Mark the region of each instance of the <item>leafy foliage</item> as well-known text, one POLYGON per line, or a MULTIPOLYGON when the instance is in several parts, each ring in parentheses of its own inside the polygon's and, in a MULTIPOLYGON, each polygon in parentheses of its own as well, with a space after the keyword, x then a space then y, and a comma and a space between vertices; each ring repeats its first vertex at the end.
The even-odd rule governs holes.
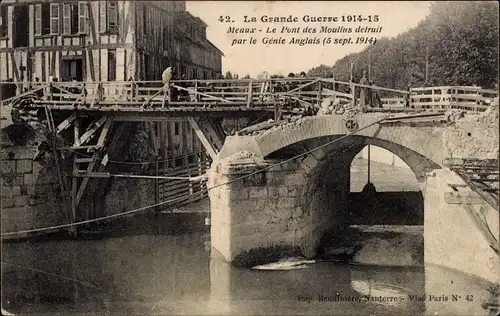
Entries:
POLYGON ((350 54, 339 60, 331 67, 323 65, 314 68, 309 71, 308 76, 324 76, 329 73, 333 73, 338 80, 348 81, 350 76, 350 63, 354 64, 354 74, 355 80, 359 80, 363 70, 368 69, 369 49, 371 49, 371 77, 377 85, 391 88, 404 89, 409 86, 470 85, 476 85, 484 87, 493 87, 498 81, 498 55, 499 43, 498 39, 499 25, 498 2, 485 2, 463 1, 465 2, 436 2, 431 5, 430 14, 414 28, 391 39, 385 38, 378 40, 376 44, 358 53, 350 54), (428 83, 425 82, 426 55, 428 55, 428 83))

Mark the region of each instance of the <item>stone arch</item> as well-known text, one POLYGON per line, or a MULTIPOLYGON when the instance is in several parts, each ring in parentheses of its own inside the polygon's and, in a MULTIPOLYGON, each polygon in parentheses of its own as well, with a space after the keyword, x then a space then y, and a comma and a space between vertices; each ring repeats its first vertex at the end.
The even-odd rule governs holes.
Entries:
POLYGON ((437 164, 420 154, 404 146, 381 139, 356 135, 351 137, 329 136, 303 140, 267 155, 268 159, 292 156, 317 148, 298 160, 294 166, 288 169, 295 169, 296 177, 296 184, 302 192, 295 197, 295 205, 299 214, 303 214, 304 220, 310 223, 309 227, 315 227, 308 234, 304 234, 298 242, 301 246, 303 253, 307 255, 313 254, 324 232, 342 228, 349 224, 350 216, 347 212, 349 200, 350 186, 350 166, 355 156, 367 145, 374 145, 387 150, 399 156, 410 168, 414 173, 417 180, 421 183, 423 188, 425 170, 440 168, 437 164))
MULTIPOLYGON (((428 126, 397 123, 391 123, 377 124, 377 122, 387 117, 387 115, 366 115, 356 118, 360 127, 371 126, 350 137, 363 136, 372 144, 393 151, 397 151, 403 155, 408 150, 413 151, 412 156, 424 157, 435 165, 441 165, 443 158, 442 128, 438 126, 428 126)), ((346 135, 348 131, 345 126, 345 118, 341 116, 324 116, 306 117, 296 122, 277 127, 245 140, 239 145, 234 144, 241 138, 228 138, 227 143, 228 150, 250 150, 265 158, 275 152, 292 145, 312 139, 334 136, 340 137, 346 135)), ((222 155, 227 155, 223 150, 222 155)))
POLYGON ((410 168, 414 173, 418 181, 424 180, 424 175, 427 170, 440 169, 439 165, 430 159, 415 151, 402 145, 378 138, 354 135, 348 137, 340 138, 344 135, 334 136, 320 137, 312 139, 306 139, 290 145, 268 154, 265 158, 274 158, 289 154, 292 155, 300 154, 301 152, 312 151, 300 159, 300 168, 306 177, 312 169, 316 168, 319 163, 340 150, 346 151, 346 148, 351 148, 358 151, 354 154, 349 150, 349 156, 344 157, 350 164, 355 156, 360 151, 367 145, 373 145, 385 149, 401 158, 410 168))

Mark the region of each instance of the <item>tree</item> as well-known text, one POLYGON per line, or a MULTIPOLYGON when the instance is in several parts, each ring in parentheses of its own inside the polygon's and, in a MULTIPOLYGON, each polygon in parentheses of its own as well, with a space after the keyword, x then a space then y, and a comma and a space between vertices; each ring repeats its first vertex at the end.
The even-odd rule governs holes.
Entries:
POLYGON ((225 79, 233 79, 233 77, 230 71, 227 71, 225 77, 225 79))
MULTIPOLYGON (((443 85, 476 85, 484 87, 493 87, 498 80, 499 60, 498 56, 499 46, 498 42, 499 22, 498 4, 494 2, 470 2, 436 2, 431 5, 429 15, 414 28, 391 39, 385 38, 378 40, 376 44, 371 46, 371 77, 377 85, 391 88, 404 89, 409 85, 414 86, 425 86, 426 56, 428 50, 428 85, 438 86, 443 85)), ((350 73, 350 63, 355 64, 354 77, 359 80, 362 70, 368 68, 368 48, 361 52, 348 55, 340 59, 332 66, 321 65, 309 70, 309 75, 314 76, 331 71, 339 81, 348 81, 350 73)))

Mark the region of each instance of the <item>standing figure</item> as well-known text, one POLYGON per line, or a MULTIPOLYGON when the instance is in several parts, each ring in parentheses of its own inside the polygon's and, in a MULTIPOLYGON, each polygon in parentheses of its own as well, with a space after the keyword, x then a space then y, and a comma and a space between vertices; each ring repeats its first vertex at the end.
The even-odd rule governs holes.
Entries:
MULTIPOLYGON (((373 89, 371 95, 371 106, 374 107, 382 108, 382 103, 379 90, 373 89)), ((370 85, 374 85, 373 81, 370 81, 370 85)))
POLYGON ((171 99, 171 97, 170 82, 173 76, 173 68, 171 67, 167 67, 162 74, 163 92, 164 93, 163 106, 165 105, 165 101, 168 99, 169 102, 171 99))
MULTIPOLYGON (((364 87, 363 86, 360 90, 360 97, 359 95, 360 102, 360 106, 365 106, 368 102, 368 89, 364 87)), ((359 82, 359 84, 364 85, 368 85, 369 81, 368 80, 366 71, 363 71, 363 75, 359 82)))

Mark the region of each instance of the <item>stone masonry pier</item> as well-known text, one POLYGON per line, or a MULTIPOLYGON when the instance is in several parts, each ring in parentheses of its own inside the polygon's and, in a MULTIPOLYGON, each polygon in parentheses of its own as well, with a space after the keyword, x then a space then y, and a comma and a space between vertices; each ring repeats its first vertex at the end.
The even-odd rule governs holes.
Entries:
MULTIPOLYGON (((449 219, 457 225, 452 227, 440 220, 444 209, 458 207, 444 203, 443 196, 446 179, 427 188, 429 174, 434 170, 449 170, 443 167, 443 159, 460 156, 470 158, 496 158, 498 154, 498 133, 487 124, 480 125, 475 122, 488 119, 481 115, 470 115, 458 122, 428 121, 398 122, 378 124, 383 115, 360 114, 357 119, 360 128, 375 123, 370 127, 348 137, 341 137, 347 133, 344 118, 337 116, 309 117, 252 135, 228 137, 217 159, 213 162, 209 175, 211 210, 211 233, 212 247, 228 261, 237 265, 246 266, 275 259, 284 255, 301 255, 314 257, 322 234, 348 226, 353 220, 347 206, 350 186, 350 166, 354 157, 368 144, 383 148, 397 155, 410 167, 419 182, 424 200, 425 226, 425 243, 438 243, 455 251, 456 257, 453 261, 459 262, 470 258, 465 252, 459 253, 449 236, 478 230, 449 219)), ((478 268, 488 261, 488 270, 498 268, 498 260, 486 253, 466 272, 488 278, 492 277, 491 273, 481 273, 478 268)), ((425 261, 459 269, 461 265, 449 264, 443 253, 426 246, 425 261)), ((471 233, 474 243, 488 248, 488 243, 481 234, 471 233)), ((468 216, 460 205, 460 215, 447 215, 455 219, 468 216)), ((490 221, 490 226, 498 241, 498 225, 490 221)))

